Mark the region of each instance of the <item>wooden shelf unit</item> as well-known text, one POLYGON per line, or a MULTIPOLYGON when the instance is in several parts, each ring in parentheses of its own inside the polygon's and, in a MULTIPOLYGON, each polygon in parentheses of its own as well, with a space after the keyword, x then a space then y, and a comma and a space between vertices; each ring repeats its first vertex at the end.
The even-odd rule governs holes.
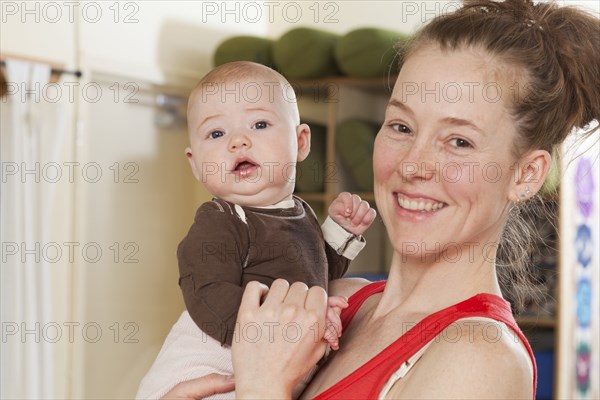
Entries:
MULTIPOLYGON (((326 109, 326 135, 325 166, 335 165, 337 169, 336 154, 336 138, 337 126, 340 121, 339 108, 344 102, 339 93, 345 88, 358 90, 366 94, 383 96, 391 92, 397 76, 391 76, 384 78, 367 78, 345 77, 340 76, 310 80, 294 80, 290 82, 295 91, 298 98, 311 96, 314 101, 322 104, 326 109)), ((327 179, 328 171, 324 171, 325 177, 324 192, 298 192, 306 201, 316 201, 328 204, 336 198, 340 189, 336 182, 327 179)), ((369 202, 374 202, 374 192, 360 192, 352 191, 369 202)), ((374 122, 375 117, 371 116, 374 122)))
MULTIPOLYGON (((321 218, 326 215, 329 204, 343 191, 350 191, 375 206, 373 191, 358 191, 353 188, 353 183, 336 153, 337 128, 339 123, 350 118, 358 118, 371 121, 378 124, 382 123, 386 105, 396 77, 392 77, 372 78, 334 77, 311 80, 300 80, 290 81, 298 99, 302 120, 308 120, 325 126, 324 169, 324 186, 322 192, 296 192, 299 196, 310 203, 321 218), (303 110, 302 104, 307 106, 308 110, 303 110)), ((384 274, 389 264, 389 244, 383 223, 379 218, 365 234, 368 245, 351 265, 349 274, 384 274)))

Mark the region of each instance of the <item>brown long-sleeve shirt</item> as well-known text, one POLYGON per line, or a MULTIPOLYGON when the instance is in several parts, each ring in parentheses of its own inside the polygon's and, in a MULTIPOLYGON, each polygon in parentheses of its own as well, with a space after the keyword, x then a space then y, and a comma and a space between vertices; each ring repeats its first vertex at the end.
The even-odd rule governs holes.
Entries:
POLYGON ((317 285, 327 289, 328 280, 340 278, 348 268, 349 260, 338 253, 325 242, 321 228, 310 205, 294 196, 294 207, 285 209, 270 209, 242 207, 244 216, 240 216, 232 203, 218 199, 202 204, 196 213, 195 220, 187 235, 179 245, 177 251, 180 273, 179 282, 187 309, 194 322, 207 334, 224 344, 231 345, 238 311, 245 285, 251 281, 256 280, 269 286, 276 278, 283 278, 290 282, 302 281, 310 287, 317 285))

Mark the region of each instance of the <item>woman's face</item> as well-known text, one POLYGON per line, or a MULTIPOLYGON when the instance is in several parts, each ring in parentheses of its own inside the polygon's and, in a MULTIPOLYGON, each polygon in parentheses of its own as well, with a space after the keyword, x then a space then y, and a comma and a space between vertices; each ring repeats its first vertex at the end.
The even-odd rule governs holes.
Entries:
POLYGON ((511 86, 505 78, 510 75, 493 64, 494 60, 485 53, 470 49, 442 52, 436 45, 419 49, 403 65, 386 111, 385 121, 376 139, 374 154, 375 198, 394 249, 405 257, 430 257, 461 248, 464 256, 473 254, 464 253, 465 246, 472 252, 488 250, 498 239, 504 224, 509 203, 509 195, 515 181, 513 164, 515 160, 511 152, 516 135, 516 126, 506 106, 510 104, 511 86))

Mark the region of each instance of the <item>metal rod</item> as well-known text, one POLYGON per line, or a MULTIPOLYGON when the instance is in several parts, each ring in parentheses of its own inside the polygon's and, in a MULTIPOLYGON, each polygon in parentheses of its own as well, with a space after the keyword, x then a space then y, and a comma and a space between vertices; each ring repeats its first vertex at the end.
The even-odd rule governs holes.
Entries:
MULTIPOLYGON (((62 74, 73 75, 78 78, 82 77, 82 72, 80 71, 72 71, 59 68, 54 68, 54 66, 51 70, 51 73, 60 75, 62 74)), ((6 64, 4 60, 0 60, 0 65, 2 66, 6 66, 6 64)))

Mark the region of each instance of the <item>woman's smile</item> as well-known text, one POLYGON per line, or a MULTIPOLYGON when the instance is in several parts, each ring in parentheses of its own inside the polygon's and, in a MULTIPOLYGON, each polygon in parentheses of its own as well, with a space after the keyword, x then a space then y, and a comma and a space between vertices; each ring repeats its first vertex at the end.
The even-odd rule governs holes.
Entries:
POLYGON ((443 202, 437 201, 433 199, 419 195, 410 195, 398 192, 394 194, 397 200, 398 205, 403 209, 412 211, 416 211, 432 213, 448 205, 443 202))

